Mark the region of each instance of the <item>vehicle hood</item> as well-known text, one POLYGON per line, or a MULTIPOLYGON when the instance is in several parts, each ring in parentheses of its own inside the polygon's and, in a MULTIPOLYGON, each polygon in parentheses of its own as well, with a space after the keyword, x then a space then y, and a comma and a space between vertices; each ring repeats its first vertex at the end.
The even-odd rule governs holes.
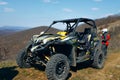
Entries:
POLYGON ((43 43, 44 44, 48 42, 49 41, 53 40, 60 39, 60 35, 52 34, 45 34, 41 35, 33 35, 32 40, 34 43, 43 43))

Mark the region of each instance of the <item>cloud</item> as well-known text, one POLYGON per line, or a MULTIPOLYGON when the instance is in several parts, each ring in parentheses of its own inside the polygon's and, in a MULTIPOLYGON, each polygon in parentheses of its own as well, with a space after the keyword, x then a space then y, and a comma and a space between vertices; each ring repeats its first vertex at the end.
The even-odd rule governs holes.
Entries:
POLYGON ((63 11, 66 12, 73 12, 73 10, 68 8, 64 8, 63 11))
POLYGON ((96 7, 95 7, 90 9, 93 11, 98 11, 100 9, 96 7))
POLYGON ((43 0, 44 3, 49 3, 58 4, 60 2, 57 0, 43 0))
POLYGON ((13 12, 16 11, 12 8, 6 8, 8 7, 4 8, 4 12, 13 12))
POLYGON ((60 2, 58 1, 55 1, 51 3, 55 4, 58 4, 60 2))
POLYGON ((7 5, 8 3, 9 2, 1 1, 0 0, 0 5, 7 5))
POLYGON ((52 2, 50 1, 52 0, 43 0, 43 2, 48 3, 52 2))
POLYGON ((102 0, 93 0, 96 2, 100 2, 104 0, 102 0))

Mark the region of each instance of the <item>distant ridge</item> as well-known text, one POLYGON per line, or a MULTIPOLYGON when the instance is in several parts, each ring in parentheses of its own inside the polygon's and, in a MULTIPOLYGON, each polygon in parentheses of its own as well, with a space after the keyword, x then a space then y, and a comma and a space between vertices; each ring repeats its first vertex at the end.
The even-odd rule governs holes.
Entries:
MULTIPOLYGON (((0 52, 1 54, 0 55, 2 55, 0 59, 0 60, 5 59, 13 59, 11 58, 15 57, 16 54, 20 52, 19 51, 25 47, 28 42, 32 37, 32 36, 36 34, 40 34, 41 31, 44 31, 49 27, 45 26, 40 26, 38 27, 29 29, 22 31, 16 32, 10 35, 5 35, 7 36, 0 37, 0 48, 2 52, 0 52), (7 50, 8 53, 5 53, 7 52, 3 50, 7 50)), ((52 28, 47 32, 50 33, 55 33, 59 31, 58 29, 52 28)))
POLYGON ((28 29, 29 29, 29 27, 25 27, 17 26, 2 26, 4 27, 0 27, 0 36, 8 35, 14 33, 15 32, 22 31, 28 29))
MULTIPOLYGON (((8 35, 1 37, 0 38, 0 47, 3 52, 0 53, 2 53, 1 60, 4 59, 12 59, 10 58, 14 59, 16 54, 20 52, 19 51, 25 47, 27 43, 31 38, 32 36, 36 34, 40 34, 41 31, 44 31, 49 27, 45 26, 38 26, 38 27, 25 30, 13 33, 13 34, 8 35), (5 53, 4 50, 7 50, 8 53, 5 53)), ((105 24, 108 28, 109 26, 111 37, 110 43, 109 50, 114 51, 115 49, 119 49, 120 45, 120 41, 119 43, 120 37, 120 16, 111 16, 107 17, 95 20, 98 28, 104 26, 105 24)), ((51 28, 48 33, 55 33, 59 31, 59 29, 53 28, 51 28)), ((85 25, 80 25, 83 26, 85 27, 85 25)), ((80 30, 82 29, 78 29, 78 31, 80 30)))

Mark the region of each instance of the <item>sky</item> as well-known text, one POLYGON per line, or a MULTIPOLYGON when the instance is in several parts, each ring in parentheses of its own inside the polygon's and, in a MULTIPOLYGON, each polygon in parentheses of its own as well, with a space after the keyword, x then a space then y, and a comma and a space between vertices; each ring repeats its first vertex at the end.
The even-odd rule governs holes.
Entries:
POLYGON ((115 14, 120 13, 120 0, 0 0, 0 26, 18 26, 33 27, 42 26, 47 25, 47 26, 51 24, 53 20, 69 19, 74 18, 78 18, 83 17, 95 19, 98 18, 106 17, 106 16, 115 14))

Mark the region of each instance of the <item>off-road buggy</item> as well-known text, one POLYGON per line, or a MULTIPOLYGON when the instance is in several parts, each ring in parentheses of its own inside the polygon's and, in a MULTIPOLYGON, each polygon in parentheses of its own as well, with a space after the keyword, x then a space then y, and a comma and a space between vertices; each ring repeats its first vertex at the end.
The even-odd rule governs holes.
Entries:
MULTIPOLYGON (((67 78, 71 66, 76 67, 77 65, 77 63, 83 62, 88 60, 91 61, 92 66, 99 69, 103 68, 104 64, 105 58, 103 51, 101 49, 101 42, 98 37, 97 34, 97 29, 95 23, 92 19, 84 18, 79 18, 75 19, 70 19, 66 20, 54 21, 53 22, 48 28, 45 32, 43 32, 39 35, 34 35, 31 40, 29 44, 26 46, 24 50, 17 55, 17 63, 20 68, 27 68, 32 67, 32 65, 38 63, 46 67, 45 70, 47 77, 50 80, 64 80, 67 78), (61 31, 56 34, 51 34, 47 33, 52 26, 58 23, 62 23, 66 24, 66 29, 63 31, 61 31), (80 28, 85 30, 82 32, 77 31, 78 29, 79 23, 81 23, 82 22, 88 26, 90 26, 86 28, 86 27, 80 28)), ((83 25, 82 23, 81 25, 83 25)))

